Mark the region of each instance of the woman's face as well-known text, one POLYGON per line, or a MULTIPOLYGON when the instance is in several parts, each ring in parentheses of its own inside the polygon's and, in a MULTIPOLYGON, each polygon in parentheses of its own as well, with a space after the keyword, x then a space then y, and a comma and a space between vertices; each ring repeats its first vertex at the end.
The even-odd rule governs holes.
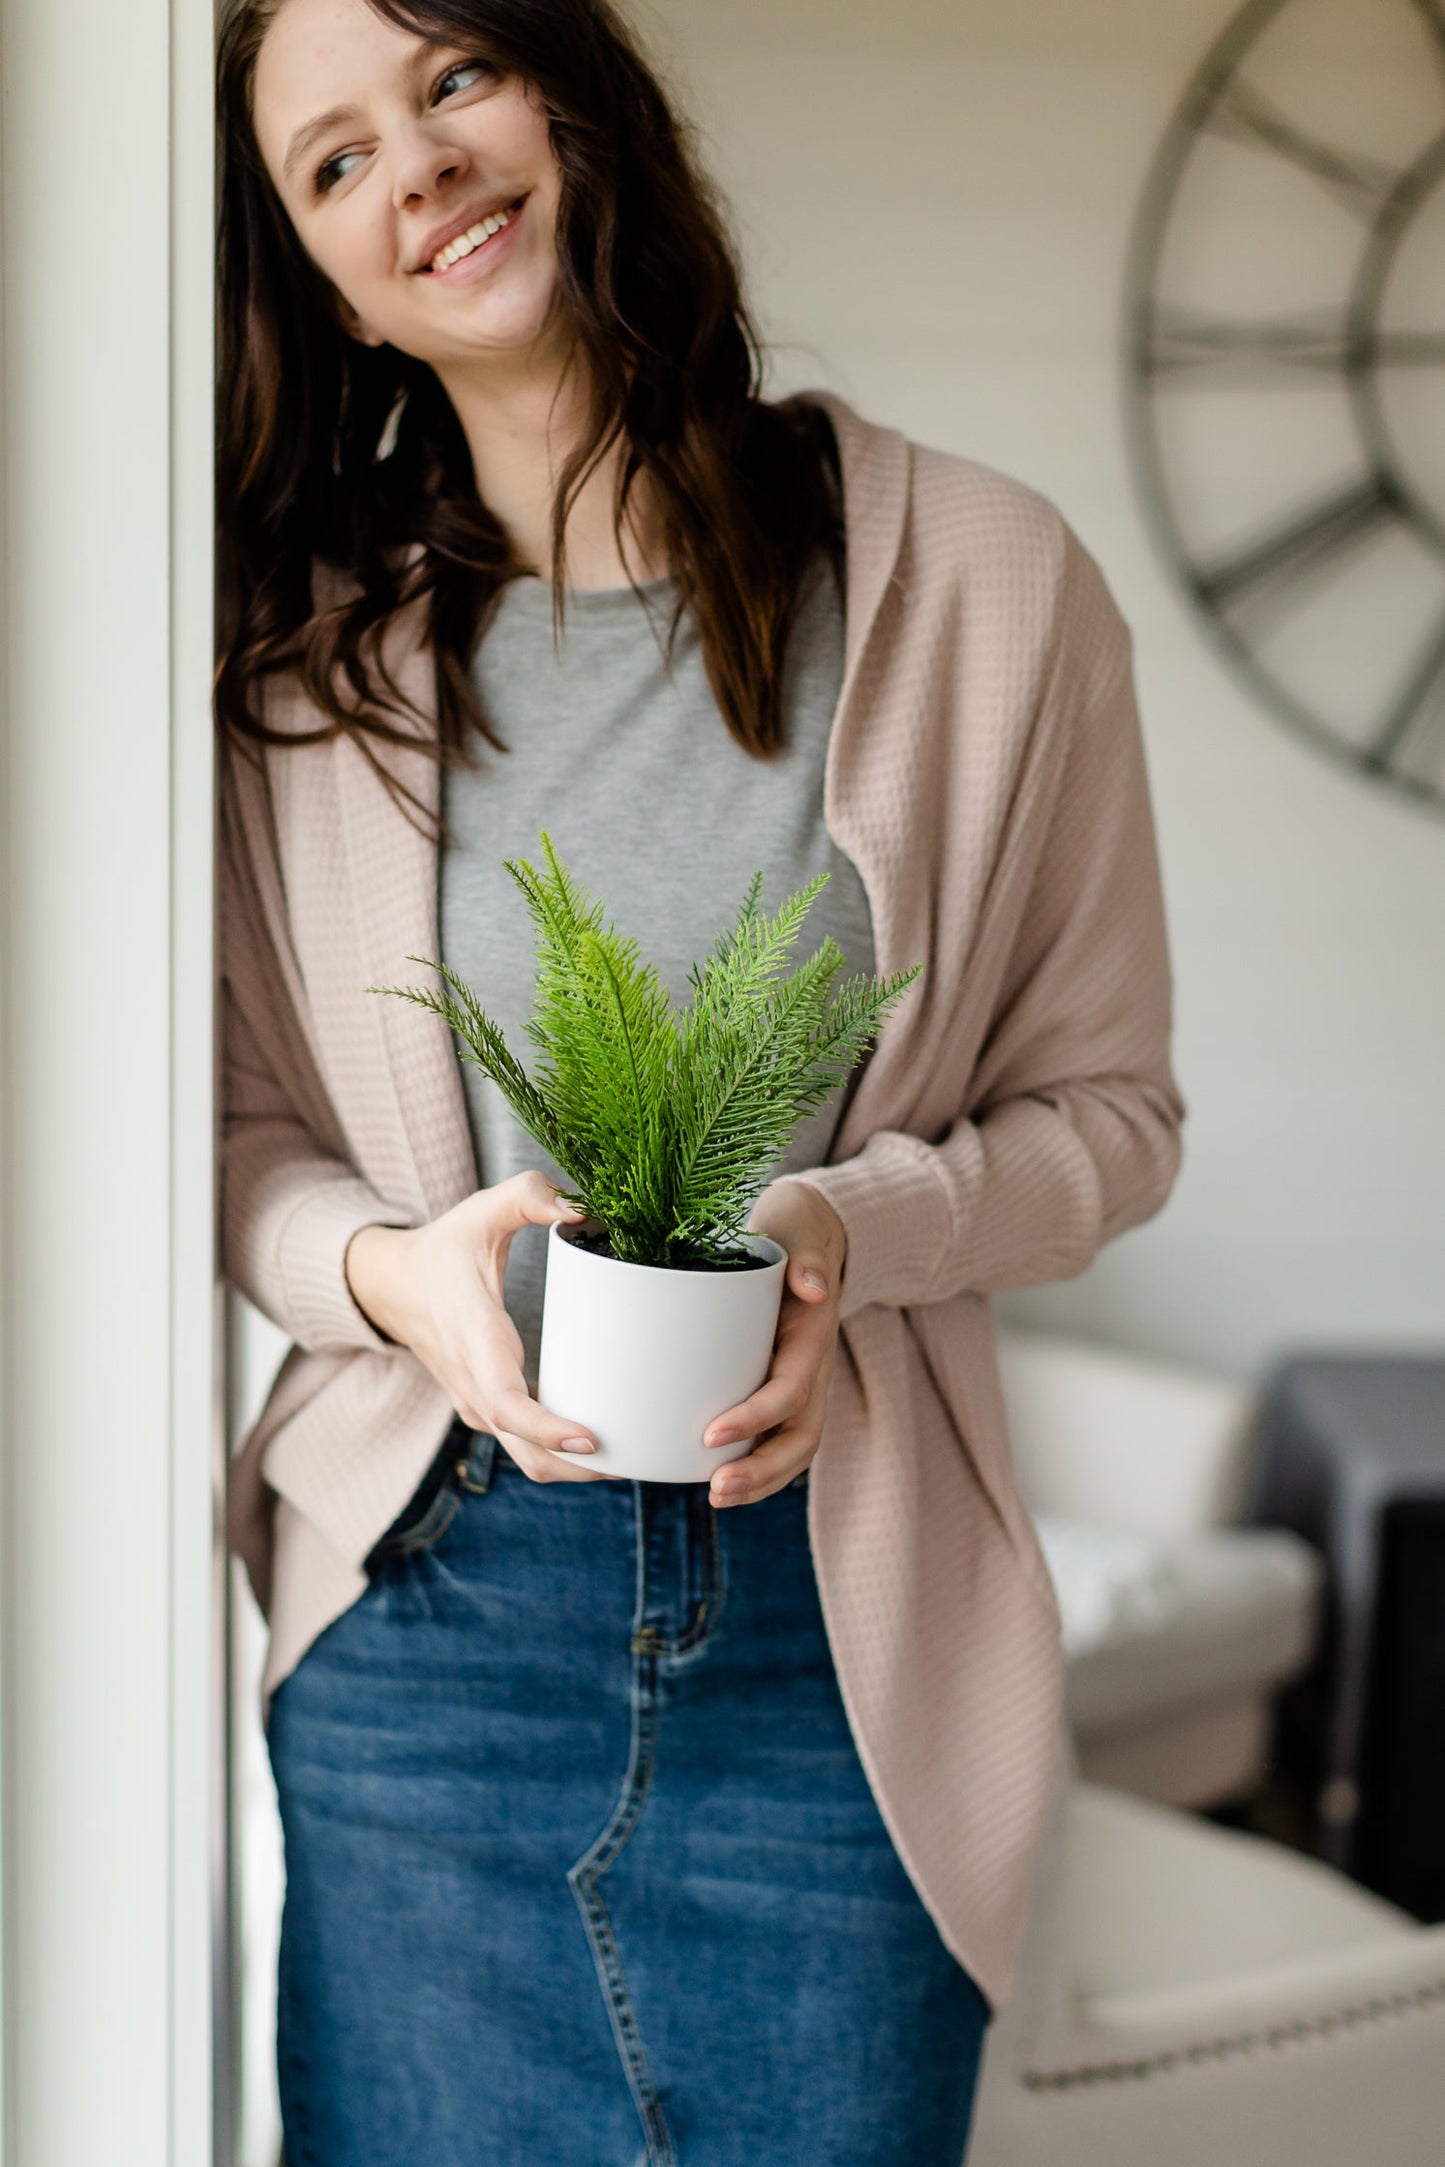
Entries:
POLYGON ((519 357, 556 331, 555 223, 560 182, 544 112, 526 86, 461 48, 436 46, 378 16, 365 0, 285 0, 259 48, 254 75, 254 125, 265 166, 307 252, 340 295, 345 327, 369 344, 389 343, 447 375, 492 353, 519 357), (434 261, 446 239, 495 213, 508 221, 471 254, 434 261))

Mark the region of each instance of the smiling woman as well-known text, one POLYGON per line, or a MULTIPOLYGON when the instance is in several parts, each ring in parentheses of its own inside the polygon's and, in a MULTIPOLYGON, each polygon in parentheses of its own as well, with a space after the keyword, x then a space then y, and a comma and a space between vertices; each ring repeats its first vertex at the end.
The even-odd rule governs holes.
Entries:
POLYGON ((722 719, 739 743, 766 755, 781 742, 780 673, 802 572, 819 547, 838 551, 823 423, 806 403, 758 400, 761 357, 730 236, 695 163, 690 133, 609 11, 581 0, 547 7, 440 0, 409 10, 389 0, 246 0, 226 17, 217 65, 228 178, 220 209, 221 342, 218 716, 232 735, 265 738, 255 690, 268 673, 300 664, 322 712, 360 744, 395 734, 356 691, 365 637, 419 599, 439 658, 437 731, 443 753, 459 754, 475 730, 491 738, 468 662, 501 586, 529 572, 551 578, 559 625, 570 590, 671 573, 677 613, 694 621, 722 719), (518 416, 549 410, 550 473, 518 458, 518 416), (318 611, 313 583, 321 564, 349 574, 331 611, 318 611), (490 236, 461 255, 458 239, 501 217, 490 236))
POLYGON ((277 2055, 288 2167, 631 2162, 656 2167, 960 2167, 987 2023, 1010 1987, 1058 1763, 1062 1661, 1048 1569, 1010 1473, 986 1294, 1080 1271, 1101 1242, 1157 1209, 1179 1164, 1162 904, 1124 624, 1092 559, 1048 501, 992 469, 915 444, 824 391, 768 402, 733 243, 686 126, 606 0, 236 0, 222 27, 218 530, 223 1272, 296 1343, 229 1471, 229 1529, 270 1627, 262 1703, 286 1842, 277 2055), (647 941, 673 1003, 760 870, 764 912, 817 881, 816 929, 865 977, 922 969, 867 1056, 765 1173, 747 1228, 782 1251, 783 1285, 767 1377, 690 1443, 750 1449, 686 1482, 610 1478, 584 1421, 539 1396, 542 1265, 565 1179, 425 1003, 378 1000, 420 957, 442 959, 518 1046, 534 999, 524 909, 504 870, 538 834, 647 941))
MULTIPOLYGON (((329 1164, 363 1200, 336 1255, 338 1290, 363 1344, 384 1510, 355 1552, 360 1582, 337 1603, 284 1536, 294 1501, 260 1422, 234 1464, 232 1530, 273 1626, 266 1720, 287 1851, 276 2043, 287 2158, 296 2167, 604 2156, 655 2162, 835 2158, 881 2128, 871 2156, 958 2167, 987 2005, 910 1882, 865 1778, 838 1688, 808 1556, 806 1470, 819 1442, 837 1334, 844 1227, 822 1195, 776 1177, 816 1163, 838 1121, 836 1101, 805 1126, 755 1211, 789 1267, 773 1363, 735 1432, 759 1440, 708 1484, 623 1482, 585 1464, 594 1441, 535 1397, 539 1284, 527 1244, 558 1217, 553 1170, 493 1105, 474 1097, 459 1202, 417 1216, 366 1190, 355 1148, 329 1164), (423 1380, 445 1414, 422 1466, 388 1429, 394 1382, 423 1380), (811 1959, 769 1923, 788 1902, 807 1903, 811 1959), (565 1620, 583 1617, 598 1660, 579 1668, 565 1620), (721 1810, 716 1838, 695 1854, 691 1830, 721 1810), (306 1619, 298 1646, 274 1622, 306 1619)), ((811 401, 767 406, 731 244, 678 121, 619 21, 592 0, 403 9, 381 0, 242 0, 223 26, 218 717, 228 752, 268 756, 281 801, 315 787, 297 736, 365 754, 400 823, 374 870, 384 894, 405 862, 400 813, 433 815, 443 853, 426 877, 453 957, 497 924, 477 976, 506 1015, 517 970, 494 880, 503 837, 548 811, 630 866, 635 907, 668 926, 673 971, 706 946, 757 857, 784 891, 831 872, 825 926, 861 967, 873 960, 867 895, 822 820, 822 769, 843 666, 841 494, 831 423, 811 401), (416 617, 429 670, 420 743, 445 788, 406 770, 363 650, 416 617), (581 644, 570 690, 529 600, 546 575, 581 644), (675 852, 703 808, 720 823, 706 883, 675 852), (664 697, 646 613, 665 593, 674 605, 664 697), (561 697, 568 720, 556 769, 542 764, 544 701, 561 697), (476 737, 501 750, 499 714, 519 747, 500 774, 479 769, 476 737), (302 708, 278 717, 274 681, 289 676, 302 708), (665 751, 682 724, 694 742, 686 769, 665 751), (568 771, 594 777, 574 812, 568 771)), ((320 1360, 328 1342, 261 1261, 279 1192, 338 1124, 313 1078, 288 1087, 279 976, 242 937, 240 896, 256 873, 235 766, 223 800, 227 1017, 222 1231, 228 1276, 320 1360)), ((282 875, 293 943, 308 954, 310 846, 282 875)), ((407 920, 389 912, 376 974, 395 976, 407 920)), ((315 929, 329 945, 350 907, 332 890, 315 929)))

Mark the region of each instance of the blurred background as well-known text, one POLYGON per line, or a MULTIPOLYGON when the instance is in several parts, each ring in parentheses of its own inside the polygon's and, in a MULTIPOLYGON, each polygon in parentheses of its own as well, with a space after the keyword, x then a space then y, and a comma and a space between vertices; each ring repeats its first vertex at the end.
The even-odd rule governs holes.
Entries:
MULTIPOLYGON (((979 2163, 1239 2161, 1421 2163, 1438 2156, 1445 2040, 1445 995, 1445 9, 1438 0, 889 0, 634 0, 627 10, 690 113, 733 215, 777 394, 823 384, 910 436, 1007 470, 1051 497, 1097 559, 1131 628, 1176 980, 1175 1066, 1189 1109, 1180 1179, 1160 1217, 1109 1245, 1081 1277, 996 1301, 1015 1455, 1061 1597, 1079 1784, 1035 1918, 1026 1990, 989 2045, 974 2152, 979 2163)), ((257 1710, 262 1630, 236 1567, 228 1589, 232 1830, 222 1861, 230 1934, 216 2159, 277 2167, 270 2001, 281 1862, 257 1710)), ((285 1342, 238 1302, 230 1304, 229 1444, 258 1410, 285 1342)))

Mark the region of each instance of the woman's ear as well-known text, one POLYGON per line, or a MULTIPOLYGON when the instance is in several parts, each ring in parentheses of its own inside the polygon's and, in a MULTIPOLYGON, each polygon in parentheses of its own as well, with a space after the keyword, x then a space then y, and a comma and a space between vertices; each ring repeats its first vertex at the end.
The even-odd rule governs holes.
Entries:
POLYGON ((332 288, 332 306, 342 329, 358 342, 371 347, 378 347, 387 344, 385 337, 370 326, 352 307, 345 297, 332 288))
POLYGON ((349 334, 363 344, 370 347, 380 347, 388 343, 385 338, 353 313, 349 311, 343 325, 349 334))

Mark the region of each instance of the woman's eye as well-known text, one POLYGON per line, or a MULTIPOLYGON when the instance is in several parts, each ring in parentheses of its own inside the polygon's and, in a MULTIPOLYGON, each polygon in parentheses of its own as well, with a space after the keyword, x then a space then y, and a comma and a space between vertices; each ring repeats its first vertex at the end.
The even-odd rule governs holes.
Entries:
POLYGON ((490 68, 490 64, 482 61, 474 61, 458 64, 448 70, 440 79, 439 87, 458 74, 464 74, 478 69, 484 72, 496 72, 490 68))
POLYGON ((318 194, 324 193, 334 185, 339 176, 335 170, 349 157, 360 156, 360 153, 342 153, 334 156, 317 169, 315 177, 315 187, 318 194))
MULTIPOLYGON (((316 170, 315 181, 316 192, 321 195, 335 185, 338 179, 345 177, 336 170, 349 158, 361 156, 359 152, 337 153, 316 170)), ((477 71, 484 73, 496 73, 489 62, 474 61, 454 65, 445 72, 438 82, 439 90, 455 77, 477 71)))

